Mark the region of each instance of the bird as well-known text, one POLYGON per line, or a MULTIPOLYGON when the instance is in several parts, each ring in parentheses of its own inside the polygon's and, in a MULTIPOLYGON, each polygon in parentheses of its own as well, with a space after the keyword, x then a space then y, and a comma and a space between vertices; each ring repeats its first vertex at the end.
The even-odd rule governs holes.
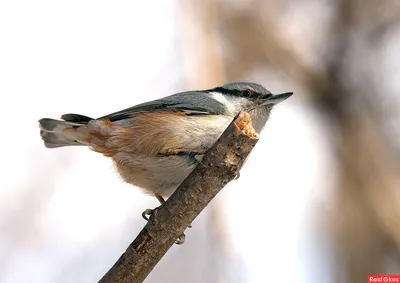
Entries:
POLYGON ((155 196, 161 204, 171 195, 202 159, 207 150, 213 145, 239 112, 244 111, 249 112, 255 130, 260 133, 263 129, 270 115, 273 106, 289 98, 294 92, 287 92, 279 94, 273 94, 260 84, 247 82, 234 82, 208 89, 182 92, 133 106, 120 111, 97 118, 71 113, 62 115, 61 119, 43 118, 39 120, 40 134, 45 146, 52 149, 68 146, 85 146, 112 159, 118 172, 124 181, 142 189, 145 193, 155 196))

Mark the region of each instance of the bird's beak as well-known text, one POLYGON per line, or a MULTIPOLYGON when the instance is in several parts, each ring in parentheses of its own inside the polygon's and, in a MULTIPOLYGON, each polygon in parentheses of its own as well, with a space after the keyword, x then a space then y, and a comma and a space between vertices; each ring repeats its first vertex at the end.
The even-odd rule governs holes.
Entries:
POLYGON ((264 104, 266 105, 271 104, 277 104, 285 100, 294 94, 292 93, 294 92, 287 92, 285 93, 277 94, 270 96, 266 99, 264 104))

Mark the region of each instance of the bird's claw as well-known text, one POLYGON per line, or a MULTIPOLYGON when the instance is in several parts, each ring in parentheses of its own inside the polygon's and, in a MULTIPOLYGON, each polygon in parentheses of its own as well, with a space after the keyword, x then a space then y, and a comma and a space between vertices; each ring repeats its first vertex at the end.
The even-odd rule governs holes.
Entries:
POLYGON ((185 235, 186 234, 182 233, 175 242, 175 244, 180 245, 184 243, 185 241, 185 235))
MULTIPOLYGON (((153 209, 146 209, 146 210, 142 212, 142 217, 147 221, 149 221, 150 216, 153 214, 154 214, 157 209, 157 208, 153 209)), ((177 240, 176 239, 175 244, 180 245, 184 243, 186 237, 184 233, 183 234, 179 236, 177 240)), ((190 224, 188 228, 190 228, 192 227, 190 224)))
POLYGON ((157 208, 153 209, 146 209, 146 210, 142 212, 142 217, 147 221, 149 221, 149 217, 155 212, 157 208))
POLYGON ((234 180, 236 180, 240 178, 240 172, 238 172, 236 176, 235 175, 234 180))

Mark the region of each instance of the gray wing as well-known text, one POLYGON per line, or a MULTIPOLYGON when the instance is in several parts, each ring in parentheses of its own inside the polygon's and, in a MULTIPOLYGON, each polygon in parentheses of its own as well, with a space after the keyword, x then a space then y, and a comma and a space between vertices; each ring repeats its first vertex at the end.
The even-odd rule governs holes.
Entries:
POLYGON ((198 115, 220 115, 226 113, 226 107, 221 103, 209 96, 208 93, 200 91, 190 91, 176 94, 152 101, 140 104, 114 113, 98 118, 99 119, 106 119, 112 121, 116 121, 124 119, 128 119, 134 117, 136 113, 139 113, 155 111, 166 111, 171 110, 181 112, 187 115, 193 116, 198 115))

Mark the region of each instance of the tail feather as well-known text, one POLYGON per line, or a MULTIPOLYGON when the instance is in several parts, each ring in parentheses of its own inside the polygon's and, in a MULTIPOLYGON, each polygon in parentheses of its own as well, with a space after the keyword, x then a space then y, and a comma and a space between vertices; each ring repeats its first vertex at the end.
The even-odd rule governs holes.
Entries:
POLYGON ((71 122, 85 124, 92 120, 93 120, 93 118, 86 116, 78 114, 65 114, 61 116, 61 120, 62 119, 68 122, 71 122))
POLYGON ((65 120, 60 120, 45 118, 39 120, 40 134, 44 143, 47 148, 54 148, 66 146, 87 145, 83 142, 88 136, 86 124, 93 119, 86 116, 75 114, 66 114, 61 117, 65 120))
POLYGON ((55 148, 67 146, 80 145, 85 145, 83 144, 73 140, 66 139, 63 135, 41 131, 40 133, 46 147, 49 148, 55 148))

